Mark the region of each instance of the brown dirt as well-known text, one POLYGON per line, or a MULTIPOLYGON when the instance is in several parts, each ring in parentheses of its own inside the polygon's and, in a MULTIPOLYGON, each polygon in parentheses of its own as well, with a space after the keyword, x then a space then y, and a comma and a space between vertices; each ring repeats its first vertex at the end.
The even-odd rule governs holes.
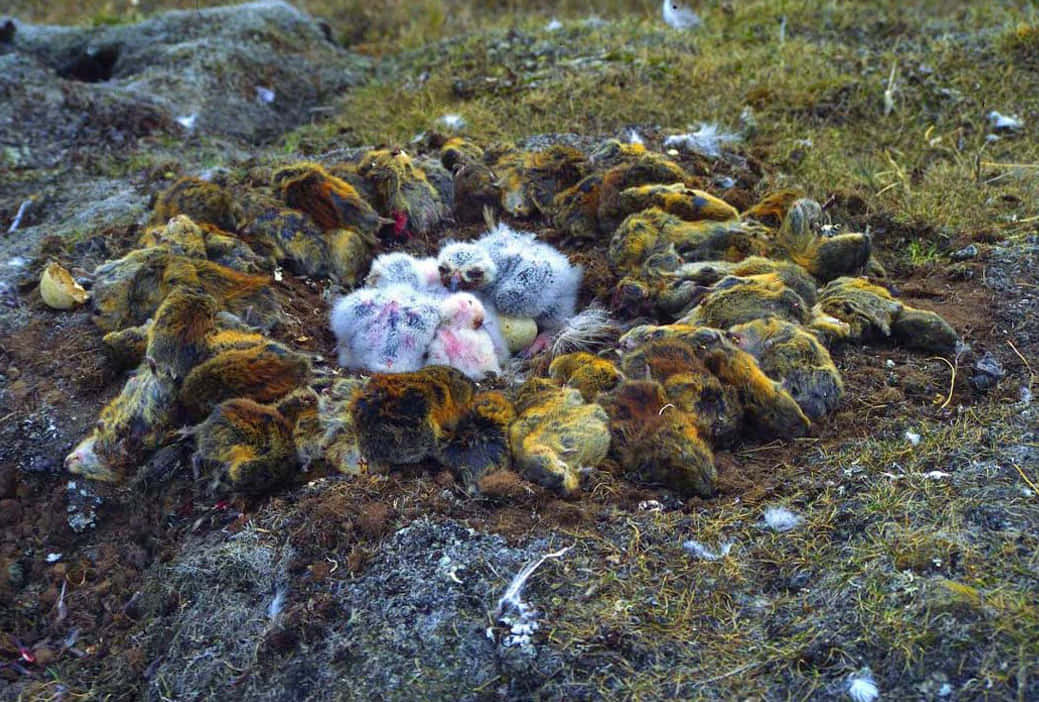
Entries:
MULTIPOLYGON (((0 623, 0 661, 18 662, 20 641, 38 661, 0 668, 0 679, 42 675, 39 659, 64 660, 79 656, 82 679, 105 673, 113 656, 142 674, 149 663, 130 636, 135 626, 135 599, 142 573, 153 561, 173 558, 186 536, 209 530, 236 530, 259 518, 261 527, 284 530, 298 554, 292 568, 318 581, 360 573, 387 533, 425 514, 453 518, 516 542, 534 535, 590 529, 620 511, 636 511, 650 499, 693 512, 704 501, 694 497, 683 505, 667 491, 630 483, 605 469, 593 474, 581 499, 564 502, 547 490, 512 476, 496 482, 485 497, 471 498, 445 471, 419 469, 382 476, 304 476, 321 482, 322 490, 305 489, 265 499, 240 499, 214 504, 187 480, 168 482, 159 494, 98 486, 107 503, 96 530, 77 535, 66 524, 66 483, 61 458, 87 431, 102 404, 117 393, 124 379, 106 360, 100 334, 86 312, 54 313, 33 294, 26 296, 29 323, 0 342, 0 371, 13 378, 10 405, 2 409, 0 468, 0 623), (41 439, 25 428, 43 411, 60 425, 41 439), (45 457, 38 469, 29 472, 18 466, 30 456, 45 457), (79 631, 76 642, 58 639, 73 626, 79 631), (349 554, 345 563, 329 562, 332 552, 349 554), (50 553, 62 553, 58 563, 46 562, 50 553)), ((946 362, 885 344, 835 349, 834 358, 846 383, 845 399, 838 411, 815 426, 811 436, 789 443, 738 446, 718 453, 719 500, 761 504, 778 494, 791 466, 804 465, 806 455, 821 455, 877 433, 909 427, 926 418, 943 418, 981 398, 960 372, 949 399, 950 367, 946 362)), ((889 284, 906 302, 942 314, 976 350, 1005 345, 995 326, 997 298, 979 283, 981 263, 972 263, 967 270, 934 265, 895 271, 889 284)), ((277 285, 286 313, 273 335, 292 346, 331 358, 335 342, 327 327, 326 282, 287 275, 277 285)), ((595 246, 581 245, 595 285, 609 288, 609 272, 594 269, 595 246)), ((433 243, 412 241, 409 247, 421 250, 433 243)), ((1011 393, 1010 383, 995 391, 1011 393)), ((275 648, 292 642, 270 641, 275 648)))

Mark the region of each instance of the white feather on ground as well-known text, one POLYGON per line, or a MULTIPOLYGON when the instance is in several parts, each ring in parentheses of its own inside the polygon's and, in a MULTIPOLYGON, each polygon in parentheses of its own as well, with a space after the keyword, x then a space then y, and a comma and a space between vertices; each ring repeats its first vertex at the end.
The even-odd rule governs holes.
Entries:
POLYGON ((274 595, 267 609, 267 616, 271 619, 276 619, 283 610, 288 589, 288 585, 282 584, 277 587, 274 595))
POLYGON ((496 610, 496 620, 507 627, 508 632, 503 638, 502 644, 506 646, 521 646, 529 642, 531 635, 539 628, 535 609, 522 599, 522 592, 528 580, 539 567, 548 559, 562 558, 573 546, 568 546, 558 551, 549 553, 523 567, 515 576, 498 602, 496 610))
POLYGON ((865 668, 849 677, 847 685, 847 692, 850 698, 855 702, 873 702, 879 698, 880 694, 879 689, 871 674, 870 668, 865 668))
POLYGON ((663 0, 662 7, 662 16, 666 24, 675 29, 683 30, 695 28, 702 25, 702 21, 698 14, 683 3, 672 0, 663 0))
POLYGON ((764 514, 764 523, 771 529, 777 532, 784 532, 792 530, 802 523, 803 517, 782 506, 773 506, 765 509, 764 514))
POLYGON ((676 148, 701 155, 710 158, 719 158, 721 154, 721 149, 724 144, 740 141, 739 135, 723 131, 715 124, 702 124, 697 131, 669 136, 664 141, 664 146, 676 148))
POLYGON ((550 351, 553 357, 580 351, 589 351, 601 346, 613 339, 617 332, 617 327, 604 308, 596 306, 591 306, 569 318, 552 340, 550 351))
POLYGON ((682 545, 684 550, 698 558, 709 561, 715 561, 725 557, 729 554, 733 545, 732 541, 721 544, 717 550, 713 550, 704 544, 694 539, 688 539, 682 545))
POLYGON ((439 124, 449 129, 457 131, 464 129, 467 125, 467 121, 462 116, 457 114, 450 113, 442 116, 437 120, 439 124))
POLYGON ((1010 131, 1022 129, 1025 123, 1016 116, 1004 115, 994 110, 988 114, 989 122, 993 129, 1000 131, 1010 131))

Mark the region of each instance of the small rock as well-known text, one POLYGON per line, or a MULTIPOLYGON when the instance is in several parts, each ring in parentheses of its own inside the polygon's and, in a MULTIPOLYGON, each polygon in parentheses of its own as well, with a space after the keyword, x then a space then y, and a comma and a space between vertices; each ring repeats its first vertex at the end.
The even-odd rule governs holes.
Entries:
POLYGON ((68 503, 67 510, 67 521, 70 528, 77 533, 81 533, 96 526, 97 509, 103 503, 101 497, 94 493, 90 485, 86 481, 70 480, 66 487, 68 503))
POLYGON ((54 650, 45 646, 37 647, 33 652, 33 656, 35 657, 37 665, 42 666, 48 665, 56 660, 57 656, 54 650))
POLYGON ((13 466, 0 467, 0 499, 15 496, 16 490, 16 472, 13 466))
POLYGON ((7 576, 9 585, 16 590, 21 588, 25 582, 25 570, 23 565, 19 561, 14 561, 9 564, 7 568, 7 576))
POLYGON ((982 391, 990 389, 996 385, 1006 374, 1005 369, 996 357, 990 352, 986 351, 974 364, 973 368, 976 372, 971 379, 973 384, 978 390, 982 391))
POLYGON ((979 255, 979 250, 977 246, 973 244, 971 244, 950 254, 950 258, 955 261, 962 261, 975 258, 979 255))
POLYGON ((991 352, 987 351, 976 361, 974 365, 975 370, 986 374, 998 379, 1005 377, 1006 371, 996 357, 991 352))
POLYGON ((15 499, 4 499, 0 501, 0 524, 7 526, 16 524, 20 521, 22 514, 21 507, 19 501, 15 499))
POLYGON ((477 486, 480 494, 489 497, 503 499, 517 498, 523 495, 526 490, 523 482, 516 473, 510 470, 500 470, 486 474, 479 479, 477 486))
POLYGON ((393 510, 387 505, 381 502, 377 502, 365 506, 360 512, 357 519, 357 523, 362 532, 369 537, 376 537, 380 536, 387 531, 393 516, 393 510))

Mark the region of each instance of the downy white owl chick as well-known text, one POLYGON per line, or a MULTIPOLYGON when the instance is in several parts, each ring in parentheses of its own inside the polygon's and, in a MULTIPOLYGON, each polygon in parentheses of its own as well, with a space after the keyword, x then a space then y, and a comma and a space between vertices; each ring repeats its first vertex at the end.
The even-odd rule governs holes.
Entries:
POLYGON ((365 281, 366 285, 372 287, 385 287, 397 284, 408 286, 415 290, 443 290, 437 265, 437 260, 432 257, 420 258, 401 252, 392 252, 375 257, 365 281))
POLYGON ((488 312, 478 298, 468 293, 455 293, 444 299, 440 306, 441 321, 433 340, 429 345, 427 363, 431 365, 448 365, 460 370, 471 379, 478 381, 490 373, 501 374, 501 369, 493 340, 484 325, 488 312))
POLYGON ((441 280, 448 289, 479 290, 498 311, 508 316, 535 318, 542 333, 539 339, 543 345, 547 340, 546 335, 558 330, 575 313, 577 294, 583 270, 571 264, 567 257, 549 245, 538 241, 533 233, 516 231, 500 223, 476 242, 447 244, 439 253, 438 266, 441 280))
MULTIPOLYGON (((368 287, 383 288, 395 285, 402 285, 440 299, 452 294, 442 285, 437 265, 437 259, 432 257, 420 258, 401 252, 393 252, 381 255, 374 260, 365 282, 368 287)), ((506 339, 498 317, 490 303, 478 296, 478 302, 483 306, 492 308, 484 316, 484 324, 482 328, 492 339, 499 364, 507 361, 510 356, 510 347, 506 339)))
POLYGON ((381 288, 362 288, 340 299, 331 313, 331 327, 337 338, 340 365, 349 368, 380 372, 408 372, 420 369, 427 349, 433 338, 440 319, 438 299, 400 284, 381 288))

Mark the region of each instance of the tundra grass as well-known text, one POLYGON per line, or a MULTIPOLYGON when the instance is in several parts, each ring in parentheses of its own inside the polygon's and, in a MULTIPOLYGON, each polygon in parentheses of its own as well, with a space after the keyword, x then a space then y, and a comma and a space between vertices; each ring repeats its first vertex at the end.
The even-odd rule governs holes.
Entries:
MULTIPOLYGON (((621 135, 633 127, 657 137, 712 121, 734 132, 751 114, 756 127, 737 148, 766 166, 761 191, 796 187, 823 201, 835 193, 860 199, 869 212, 885 214, 908 231, 900 262, 910 269, 942 261, 939 239, 1017 240, 1037 232, 1039 200, 1039 17, 1028 3, 762 2, 704 4, 702 30, 680 34, 661 25, 653 2, 599 3, 601 23, 588 21, 587 2, 462 4, 445 0, 379 5, 311 0, 300 5, 325 18, 344 45, 382 58, 373 81, 342 97, 327 120, 288 133, 274 151, 277 157, 318 154, 346 146, 408 143, 446 113, 461 114, 476 141, 514 140, 538 133, 621 135), (1021 128, 997 131, 989 120, 993 111, 1022 120, 1021 128), (545 26, 554 14, 564 25, 553 32, 545 26)), ((849 675, 868 666, 885 696, 943 699, 946 684, 970 700, 1039 698, 1039 495, 1033 410, 993 400, 959 413, 920 421, 917 446, 890 426, 826 451, 808 447, 795 462, 776 465, 767 488, 754 495, 677 510, 615 510, 614 519, 559 535, 575 547, 572 558, 550 563, 531 589, 531 599, 544 610, 545 636, 570 658, 560 680, 576 697, 719 699, 829 699, 841 693, 849 675), (791 508, 805 520, 790 532, 776 533, 762 524, 763 508, 775 504, 791 508), (681 546, 687 538, 733 549, 715 562, 697 559, 681 546)), ((13 15, 40 21, 120 21, 174 6, 193 7, 195 3, 32 3, 14 0, 13 15)), ((590 491, 592 498, 610 493, 608 480, 590 491)))
POLYGON ((1039 476, 1023 474, 1007 459, 1005 448, 1020 443, 1021 416, 1011 409, 922 427, 916 447, 898 434, 853 444, 831 453, 807 451, 802 463, 776 466, 775 485, 765 497, 711 504, 691 513, 662 511, 620 515, 596 536, 574 533, 577 557, 550 581, 566 584, 536 594, 548 602, 549 639, 574 656, 580 684, 610 698, 755 699, 834 699, 852 675, 868 666, 883 693, 899 699, 940 697, 943 684, 969 699, 1030 699, 1039 689, 1039 611, 1035 604, 1039 499, 1027 482, 1039 476), (776 533, 763 523, 763 509, 774 504, 789 507, 805 520, 791 531, 776 533), (681 547, 686 539, 695 539, 713 549, 731 543, 729 554, 715 561, 701 560, 681 547))

